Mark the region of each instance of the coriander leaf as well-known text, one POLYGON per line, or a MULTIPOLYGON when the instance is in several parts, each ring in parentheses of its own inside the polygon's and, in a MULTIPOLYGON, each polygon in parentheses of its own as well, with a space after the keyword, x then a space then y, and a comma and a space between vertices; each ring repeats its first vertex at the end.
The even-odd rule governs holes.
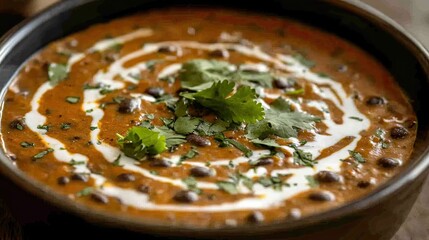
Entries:
POLYGON ((357 164, 361 163, 365 163, 366 161, 360 153, 355 151, 350 150, 348 151, 351 157, 355 160, 357 164))
POLYGON ((66 130, 71 128, 71 124, 69 123, 62 123, 61 122, 60 127, 62 130, 66 130))
POLYGON ((185 185, 186 183, 187 188, 191 191, 195 192, 195 193, 199 194, 203 191, 197 187, 198 182, 197 181, 194 177, 188 177, 182 180, 182 181, 185 185))
POLYGON ((214 135, 218 133, 224 132, 228 128, 230 124, 227 122, 221 120, 217 120, 213 123, 203 121, 199 124, 196 130, 200 135, 204 135, 209 136, 214 135))
POLYGON ((348 118, 358 121, 363 121, 363 119, 355 116, 352 116, 348 118))
POLYGON ((55 149, 49 148, 47 149, 42 151, 33 156, 33 160, 37 160, 42 158, 51 152, 55 151, 53 150, 55 149))
POLYGON ((67 66, 63 64, 54 63, 50 63, 48 67, 48 75, 49 81, 52 86, 56 85, 60 82, 66 79, 68 75, 67 66))
POLYGON ((302 88, 300 89, 293 90, 289 91, 286 91, 285 94, 290 95, 299 95, 304 93, 304 89, 302 88))
POLYGON ((186 99, 183 98, 178 101, 174 110, 176 117, 183 117, 187 115, 187 108, 188 108, 186 99))
POLYGON ((71 159, 71 162, 70 160, 69 165, 75 166, 76 165, 81 165, 85 164, 85 161, 77 161, 73 159, 71 159))
POLYGON ((122 166, 120 162, 121 154, 119 154, 116 159, 112 162, 112 165, 115 166, 121 167, 122 166))
POLYGON ((177 133, 186 135, 191 133, 196 129, 200 122, 200 119, 198 118, 184 117, 180 117, 175 121, 174 125, 174 129, 177 133))
POLYGON ((233 195, 238 194, 238 192, 236 184, 232 182, 224 181, 219 181, 216 183, 220 190, 222 190, 228 193, 233 195))
POLYGON ((293 56, 298 62, 305 66, 309 68, 311 68, 315 66, 315 63, 314 62, 309 60, 301 54, 297 54, 293 56))
POLYGON ((181 156, 180 161, 184 161, 184 160, 193 158, 199 154, 198 151, 193 148, 191 149, 185 154, 181 156))
POLYGON ((308 182, 308 185, 312 188, 314 188, 319 186, 319 182, 312 176, 310 175, 309 175, 305 176, 305 177, 308 182))
POLYGON ((236 148, 240 150, 242 152, 243 152, 246 157, 248 157, 252 156, 253 152, 249 148, 237 141, 236 140, 227 138, 226 141, 227 141, 236 148))
POLYGON ((271 139, 267 138, 262 140, 257 138, 255 139, 251 139, 250 141, 255 144, 273 148, 280 147, 280 145, 273 139, 271 139))
POLYGON ((196 59, 184 63, 180 72, 179 77, 181 81, 181 87, 185 89, 197 91, 202 90, 208 88, 215 82, 226 80, 231 73, 231 69, 232 65, 226 62, 222 61, 210 60, 196 59))
POLYGON ((246 136, 250 139, 257 139, 255 138, 263 139, 271 135, 275 135, 284 138, 297 137, 299 129, 313 129, 313 123, 319 121, 320 118, 301 112, 292 112, 288 109, 286 107, 285 103, 278 99, 273 103, 272 108, 266 110, 265 119, 247 126, 247 134, 246 136))
POLYGON ((24 148, 30 148, 35 146, 35 144, 31 142, 24 141, 20 143, 20 146, 24 148))
POLYGON ((237 89, 236 93, 229 97, 228 96, 233 92, 235 84, 227 81, 213 83, 211 87, 196 93, 192 93, 182 94, 184 97, 195 101, 201 105, 210 109, 215 112, 225 121, 239 123, 243 122, 248 123, 253 123, 264 118, 264 110, 261 104, 255 101, 257 97, 254 90, 247 86, 242 86, 237 89))
POLYGON ((265 88, 272 88, 272 84, 273 78, 271 74, 267 72, 262 72, 252 71, 240 70, 242 71, 237 71, 233 76, 233 81, 237 82, 237 83, 246 85, 248 82, 253 83, 261 86, 265 88))
POLYGON ((168 148, 177 145, 179 145, 186 142, 185 138, 186 138, 185 136, 177 134, 172 130, 165 126, 161 126, 163 127, 154 128, 153 131, 157 132, 164 136, 165 136, 166 141, 166 145, 168 148))
POLYGON ((76 194, 79 197, 87 196, 91 194, 94 190, 94 188, 92 187, 87 187, 83 189, 76 194))
POLYGON ((304 150, 298 149, 299 148, 295 145, 293 144, 289 145, 289 146, 295 150, 293 154, 294 164, 296 164, 302 166, 313 167, 316 163, 317 165, 317 161, 313 159, 313 157, 311 153, 303 151, 304 150))
POLYGON ((125 137, 118 134, 118 143, 121 149, 126 156, 139 160, 143 159, 147 155, 155 155, 161 153, 167 149, 166 144, 166 137, 158 132, 149 129, 144 127, 136 126, 129 129, 125 137))

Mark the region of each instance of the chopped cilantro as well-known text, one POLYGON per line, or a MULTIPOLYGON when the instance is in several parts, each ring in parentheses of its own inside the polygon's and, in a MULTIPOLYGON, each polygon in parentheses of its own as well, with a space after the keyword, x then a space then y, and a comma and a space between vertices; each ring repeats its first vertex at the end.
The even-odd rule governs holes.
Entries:
POLYGON ((185 185, 186 183, 187 188, 191 191, 196 192, 194 193, 200 194, 202 192, 201 189, 198 188, 197 185, 198 182, 197 181, 194 177, 188 177, 182 180, 182 181, 185 185))
POLYGON ((314 160, 312 154, 308 152, 306 152, 298 148, 295 144, 288 145, 295 150, 293 154, 294 163, 301 166, 313 167, 317 162, 318 161, 314 160))
POLYGON ((262 140, 257 138, 255 139, 251 139, 250 141, 255 144, 257 145, 261 145, 269 148, 273 148, 280 147, 280 146, 274 139, 266 138, 262 140))
POLYGON ((184 117, 180 117, 175 121, 174 125, 174 129, 177 133, 186 135, 191 133, 196 129, 200 122, 200 119, 198 118, 184 117))
POLYGON ((48 131, 50 130, 48 129, 52 128, 48 125, 39 125, 38 124, 37 129, 42 129, 48 131))
POLYGON ((315 63, 312 61, 311 61, 305 57, 301 54, 297 54, 293 56, 298 62, 305 66, 309 68, 311 68, 315 66, 315 63))
POLYGON ((224 133, 220 133, 215 135, 215 140, 219 141, 221 143, 221 147, 225 146, 232 145, 239 150, 243 152, 246 157, 250 157, 253 153, 249 148, 237 141, 233 139, 227 138, 222 134, 224 133))
POLYGON ((87 187, 83 189, 76 194, 77 197, 81 197, 90 195, 94 190, 94 188, 92 187, 87 187))
POLYGON ((71 123, 62 123, 61 122, 60 127, 62 130, 66 130, 71 128, 71 123))
POLYGON ((305 177, 308 182, 308 185, 312 188, 314 188, 319 186, 319 182, 312 176, 310 175, 309 175, 305 176, 305 177))
POLYGON ((302 88, 300 89, 288 91, 285 92, 285 94, 290 95, 300 95, 304 93, 304 89, 302 88))
POLYGON ((358 117, 352 116, 348 118, 359 121, 363 121, 363 119, 358 117))
POLYGON ((90 129, 92 131, 97 129, 99 127, 94 126, 91 126, 90 129))
POLYGON ((20 146, 24 148, 30 148, 35 146, 35 144, 31 142, 24 141, 20 143, 20 146))
POLYGON ((239 123, 243 122, 248 123, 253 123, 264 118, 264 110, 261 104, 256 101, 256 95, 255 90, 247 86, 240 86, 232 96, 229 95, 233 92, 235 84, 227 81, 223 81, 214 83, 213 83, 211 87, 196 93, 186 93, 181 95, 184 97, 195 101, 199 104, 210 109, 218 114, 224 121, 239 123))
POLYGON ((275 135, 284 138, 297 137, 299 129, 313 129, 313 123, 319 121, 320 118, 301 112, 292 112, 288 103, 282 98, 277 98, 271 105, 270 109, 266 110, 265 119, 247 126, 247 134, 246 136, 250 139, 257 139, 255 138, 263 139, 271 135, 275 135))
POLYGON ((361 163, 365 163, 366 161, 360 153, 352 150, 347 151, 349 152, 350 156, 354 159, 357 164, 361 163))
POLYGON ((136 126, 129 129, 125 137, 117 134, 118 138, 118 143, 125 155, 134 159, 139 160, 143 159, 147 155, 155 155, 161 153, 167 149, 166 142, 166 137, 158 132, 149 129, 144 127, 136 126))
POLYGON ((85 161, 77 161, 73 159, 71 159, 71 162, 70 160, 69 165, 75 166, 76 165, 81 165, 85 164, 85 161))
POLYGON ((56 85, 60 82, 66 79, 68 75, 67 66, 63 64, 54 63, 50 63, 48 67, 48 75, 49 81, 52 86, 56 85))
POLYGON ((186 137, 182 135, 176 133, 172 130, 165 126, 161 127, 158 127, 153 129, 153 131, 159 132, 161 135, 165 136, 166 142, 166 146, 169 148, 176 145, 179 145, 186 142, 186 137))
POLYGON ((214 82, 218 82, 226 80, 235 82, 241 85, 255 84, 263 87, 267 87, 271 88, 272 86, 273 77, 270 73, 244 70, 236 70, 235 66, 229 63, 222 61, 210 60, 196 59, 184 63, 180 72, 179 77, 181 80, 181 86, 185 89, 197 91, 203 90, 209 88, 214 82))
POLYGON ((187 153, 181 156, 180 161, 184 161, 184 160, 193 158, 199 154, 197 150, 193 148, 191 148, 187 153))
POLYGON ((53 150, 55 149, 49 148, 47 149, 42 151, 33 156, 33 160, 37 160, 42 158, 51 152, 55 151, 53 150))
POLYGON ((117 166, 122 166, 120 163, 121 154, 119 154, 116 159, 112 162, 112 165, 117 166))
POLYGON ((218 181, 216 183, 220 190, 222 190, 228 193, 233 195, 238 194, 238 192, 237 188, 236 183, 227 181, 218 181))

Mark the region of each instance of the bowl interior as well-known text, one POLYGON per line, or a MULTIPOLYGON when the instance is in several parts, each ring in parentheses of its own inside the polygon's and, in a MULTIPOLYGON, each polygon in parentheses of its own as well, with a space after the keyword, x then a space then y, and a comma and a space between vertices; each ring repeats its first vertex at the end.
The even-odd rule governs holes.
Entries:
MULTIPOLYGON (((173 0, 149 0, 135 1, 131 0, 111 1, 77 0, 62 2, 18 26, 0 42, 0 86, 3 90, 1 97, 3 99, 6 88, 13 76, 24 62, 36 52, 50 42, 98 22, 104 22, 117 17, 144 10, 176 5, 181 6, 220 6, 283 16, 301 21, 310 25, 316 26, 350 41, 372 54, 394 75, 398 82, 409 97, 418 117, 419 125, 418 135, 413 158, 407 169, 374 192, 365 198, 334 210, 290 222, 286 226, 282 222, 254 228, 248 226, 245 234, 250 235, 255 233, 282 228, 290 229, 311 224, 322 220, 338 218, 366 207, 381 198, 387 196, 423 172, 429 164, 426 157, 429 143, 428 135, 429 123, 429 116, 423 107, 429 102, 429 83, 428 79, 429 71, 429 62, 427 53, 390 20, 357 1, 310 1, 293 1, 267 0, 263 3, 248 1, 230 1, 220 0, 215 2, 191 0, 178 2, 173 0)), ((72 201, 61 195, 54 193, 48 188, 32 181, 15 167, 4 155, 0 152, 0 169, 22 187, 36 195, 46 200, 80 215, 99 222, 106 218, 110 218, 113 225, 118 226, 133 226, 137 230, 156 232, 171 228, 169 226, 157 225, 138 219, 134 219, 102 212, 91 211, 84 206, 76 206, 72 201)), ((191 228, 176 229, 182 233, 196 230, 191 228)), ((225 231, 236 232, 243 231, 244 227, 239 229, 226 229, 225 231)), ((206 234, 210 234, 210 230, 206 230, 206 234)))

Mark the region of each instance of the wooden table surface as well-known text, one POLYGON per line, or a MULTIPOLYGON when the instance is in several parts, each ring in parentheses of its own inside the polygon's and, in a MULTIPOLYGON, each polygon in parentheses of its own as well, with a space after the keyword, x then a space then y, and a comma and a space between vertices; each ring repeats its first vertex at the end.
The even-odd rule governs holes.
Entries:
MULTIPOLYGON (((429 0, 362 0, 377 8, 393 18, 411 32, 425 44, 429 49, 429 0)), ((429 179, 428 179, 419 198, 410 213, 407 219, 392 240, 429 240, 429 179)), ((0 240, 18 239, 19 226, 11 215, 0 199, 0 240)), ((31 4, 24 9, 24 14, 32 14, 40 9, 57 0, 30 0, 31 4)), ((7 192, 0 183, 0 194, 7 194, 7 192)), ((1 6, 3 1, 0 1, 1 6)))

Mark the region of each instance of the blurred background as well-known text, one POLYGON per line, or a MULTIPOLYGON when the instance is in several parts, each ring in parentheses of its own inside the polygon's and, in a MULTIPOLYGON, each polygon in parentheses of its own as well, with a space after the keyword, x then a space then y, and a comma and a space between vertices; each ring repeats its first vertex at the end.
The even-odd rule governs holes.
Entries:
MULTIPOLYGON (((388 15, 410 32, 429 49, 429 0, 360 0, 369 4, 388 15)), ((425 240, 429 239, 429 181, 428 179, 423 191, 408 218, 401 228, 392 240, 425 240)), ((10 28, 25 18, 35 14, 45 8, 60 0, 0 0, 0 36, 10 28)), ((4 224, 9 216, 5 215, 6 210, 2 208, 0 198, 0 232, 5 231, 5 227, 9 230, 12 226, 4 224)), ((66 1, 75 1, 73 0, 63 0, 66 1)), ((0 186, 1 184, 1 175, 0 177, 0 186)))

